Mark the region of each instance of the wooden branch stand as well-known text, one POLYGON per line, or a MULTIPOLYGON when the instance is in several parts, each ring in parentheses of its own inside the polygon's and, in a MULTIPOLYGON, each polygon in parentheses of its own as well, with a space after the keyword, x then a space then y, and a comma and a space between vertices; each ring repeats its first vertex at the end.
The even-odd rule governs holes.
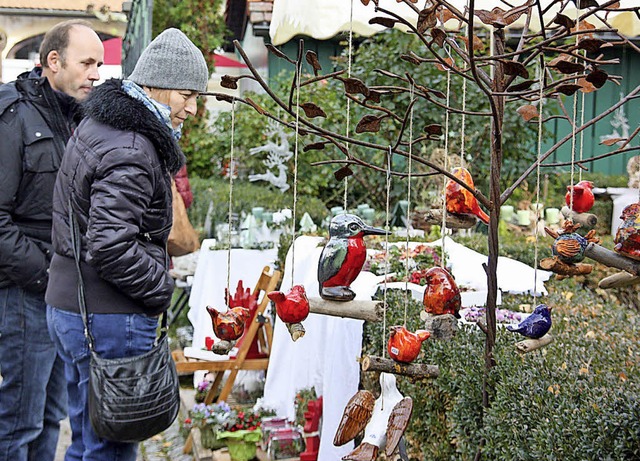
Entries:
POLYGON ((554 339, 552 335, 547 334, 541 338, 537 339, 529 339, 518 342, 515 346, 518 352, 523 354, 528 353, 541 348, 553 342, 554 339))
POLYGON ((362 371, 376 371, 397 374, 417 378, 435 378, 439 376, 439 368, 437 365, 419 364, 411 363, 407 364, 394 361, 395 360, 374 356, 364 356, 361 361, 361 367, 362 371))
POLYGON ((311 313, 350 318, 363 320, 373 322, 377 322, 382 321, 384 312, 384 303, 380 301, 354 300, 347 302, 342 302, 328 301, 321 298, 309 298, 309 308, 311 313))

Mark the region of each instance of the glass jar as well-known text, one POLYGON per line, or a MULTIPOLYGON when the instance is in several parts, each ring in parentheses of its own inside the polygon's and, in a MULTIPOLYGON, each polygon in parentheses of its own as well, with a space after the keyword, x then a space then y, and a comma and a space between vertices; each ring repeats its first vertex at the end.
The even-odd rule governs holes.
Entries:
POLYGON ((305 445, 303 435, 298 429, 289 427, 274 430, 271 434, 269 438, 268 448, 267 452, 270 460, 296 458, 304 451, 305 445))
POLYGON ((268 417, 263 419, 262 418, 261 429, 262 427, 263 437, 260 446, 263 451, 267 451, 269 438, 270 434, 275 430, 285 428, 290 426, 286 418, 274 417, 268 417))

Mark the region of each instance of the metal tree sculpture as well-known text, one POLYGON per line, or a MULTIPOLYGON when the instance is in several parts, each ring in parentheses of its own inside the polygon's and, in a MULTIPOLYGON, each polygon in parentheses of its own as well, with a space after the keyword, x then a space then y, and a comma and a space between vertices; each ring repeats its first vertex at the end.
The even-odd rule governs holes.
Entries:
MULTIPOLYGON (((369 85, 361 79, 344 76, 345 71, 323 74, 317 56, 300 42, 296 59, 291 59, 272 45, 267 45, 271 53, 295 67, 288 100, 281 99, 268 85, 251 64, 239 43, 234 44, 249 67, 251 75, 223 78, 223 87, 237 88, 237 79, 248 78, 257 81, 286 117, 269 112, 248 97, 235 99, 251 106, 259 113, 305 135, 314 135, 321 140, 305 145, 304 151, 336 146, 339 158, 329 161, 342 166, 335 172, 337 180, 351 174, 350 165, 358 165, 386 174, 388 161, 378 165, 372 161, 372 152, 409 157, 411 147, 439 139, 443 132, 442 125, 428 125, 420 136, 410 139, 407 129, 412 108, 418 105, 473 117, 482 117, 490 120, 490 185, 488 198, 478 190, 471 190, 463 181, 413 150, 412 160, 430 168, 427 173, 413 173, 412 176, 441 174, 470 191, 489 213, 487 279, 488 284, 485 365, 486 372, 494 365, 493 351, 496 337, 498 230, 500 208, 522 182, 539 167, 575 166, 583 169, 585 163, 640 149, 630 144, 640 131, 639 126, 628 137, 605 143, 612 151, 599 156, 562 163, 545 162, 551 155, 581 132, 591 127, 627 103, 640 97, 640 85, 599 115, 579 125, 564 107, 563 97, 599 90, 607 81, 617 82, 620 78, 605 71, 607 65, 619 63, 617 59, 605 59, 601 49, 612 44, 627 46, 639 53, 638 47, 611 27, 607 17, 610 12, 632 11, 640 18, 640 7, 620 8, 618 0, 609 0, 599 5, 595 0, 530 0, 517 7, 503 0, 506 9, 495 7, 492 11, 476 9, 474 0, 462 11, 445 0, 430 0, 422 10, 416 4, 419 0, 400 0, 415 11, 417 21, 411 22, 394 12, 380 7, 377 0, 360 0, 381 14, 369 22, 391 28, 399 25, 416 35, 423 46, 422 51, 412 50, 399 57, 416 66, 432 65, 458 76, 480 89, 490 106, 487 112, 467 111, 446 103, 444 93, 415 80, 409 72, 402 76, 383 70, 377 72, 396 81, 395 85, 369 85), (542 123, 558 117, 567 120, 572 131, 543 153, 506 190, 501 190, 500 181, 503 152, 502 130, 506 106, 513 107, 525 120, 540 123, 538 107, 551 103, 559 104, 561 115, 542 119, 542 123), (354 135, 327 130, 313 119, 327 116, 319 104, 310 101, 296 102, 296 90, 327 79, 339 79, 344 85, 346 98, 370 112, 357 123, 354 135), (378 132, 384 119, 399 126, 397 139, 390 145, 361 140, 357 134, 378 132), (409 102, 402 114, 386 108, 384 102, 401 97, 409 97, 409 102), (490 27, 490 47, 486 46, 474 27, 475 18, 490 27), (517 22, 522 25, 514 47, 507 43, 505 28, 517 22), (302 76, 302 68, 305 60, 313 69, 315 76, 302 76), (576 20, 568 16, 569 5, 577 8, 576 20), (531 29, 532 23, 539 24, 537 32, 531 29), (458 27, 444 28, 453 22, 458 27), (552 8, 559 11, 550 17, 552 8), (598 38, 606 35, 608 42, 598 38)), ((592 243, 586 251, 586 256, 639 275, 640 265, 592 243)), ((489 406, 490 394, 484 374, 483 405, 489 406)), ((406 177, 408 172, 395 170, 390 173, 397 177, 406 177)), ((215 94, 218 99, 232 101, 229 95, 215 94)))

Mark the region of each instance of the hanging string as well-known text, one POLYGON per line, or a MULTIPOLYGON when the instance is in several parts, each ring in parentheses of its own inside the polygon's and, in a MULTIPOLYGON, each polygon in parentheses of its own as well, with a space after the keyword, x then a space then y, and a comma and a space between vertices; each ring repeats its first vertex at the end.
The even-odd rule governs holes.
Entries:
MULTIPOLYGON (((353 0, 350 0, 350 18, 349 22, 350 26, 349 30, 348 47, 348 56, 347 75, 349 79, 351 76, 352 57, 353 41, 353 0)), ((344 180, 344 186, 343 205, 344 213, 346 213, 348 202, 348 176, 345 176, 344 180)), ((349 137, 350 129, 350 100, 347 96, 346 123, 346 136, 349 137)), ((349 142, 346 142, 347 153, 349 153, 349 142)))
MULTIPOLYGON (((585 93, 581 92, 580 98, 581 100, 581 127, 584 126, 585 118, 585 93)), ((580 135, 580 140, 579 147, 580 151, 579 158, 581 162, 583 160, 584 140, 584 131, 586 130, 581 130, 580 135)), ((580 168, 579 173, 579 181, 582 181, 582 168, 580 168)))
POLYGON ((537 290, 538 263, 539 223, 539 209, 538 209, 540 201, 540 174, 541 172, 540 159, 542 151, 542 136, 543 102, 544 80, 545 67, 542 59, 539 68, 540 72, 539 81, 539 96, 538 119, 537 159, 536 176, 536 198, 535 211, 536 215, 535 222, 534 237, 535 241, 534 246, 534 276, 533 299, 533 305, 536 306, 537 290))
POLYGON ((462 89, 463 91, 462 98, 463 98, 462 102, 462 106, 461 129, 461 140, 460 161, 460 166, 464 167, 465 142, 465 135, 466 113, 465 115, 466 109, 466 92, 467 82, 465 78, 463 78, 463 85, 462 89))
POLYGON ((227 293, 230 293, 230 280, 231 258, 231 245, 232 223, 232 212, 233 208, 232 204, 233 194, 233 180, 235 164, 234 166, 235 158, 234 159, 235 140, 235 97, 232 101, 231 126, 231 141, 229 167, 229 195, 228 218, 228 228, 227 243, 228 247, 227 258, 227 281, 226 283, 227 293))
MULTIPOLYGON (((449 110, 450 104, 450 92, 451 74, 450 70, 447 70, 447 80, 446 103, 447 109, 445 113, 445 126, 444 153, 443 170, 448 172, 449 142, 449 124, 450 114, 449 110)), ((446 208, 446 186, 448 178, 443 174, 442 205, 441 243, 442 255, 440 263, 441 268, 446 268, 446 263, 445 259, 446 257, 445 245, 446 227, 446 217, 447 213, 446 208)))
MULTIPOLYGON (((577 93, 574 93, 573 98, 572 130, 571 147, 571 163, 570 182, 571 188, 569 209, 573 212, 574 194, 574 179, 576 139, 577 102, 577 93)), ((580 24, 579 20, 580 16, 580 10, 579 3, 577 3, 576 30, 576 45, 579 45, 580 29, 580 24)), ((570 217, 569 220, 573 220, 570 217)))
POLYGON ((390 228, 390 201, 391 179, 391 161, 392 149, 389 145, 387 156, 386 187, 386 197, 385 220, 385 229, 387 232, 385 235, 385 264, 383 290, 383 317, 382 342, 383 356, 386 356, 387 348, 385 347, 386 331, 387 330, 386 323, 387 293, 387 280, 389 268, 389 241, 388 232, 390 228))
POLYGON ((413 135, 413 110, 414 88, 413 82, 410 89, 410 98, 409 102, 411 106, 409 118, 409 137, 408 160, 407 208, 406 215, 407 222, 406 223, 406 252, 405 265, 406 277, 404 294, 405 292, 404 318, 403 323, 406 328, 407 322, 407 315, 409 300, 409 287, 408 289, 409 277, 409 230, 411 226, 410 214, 411 206, 411 191, 412 169, 412 157, 413 135))
POLYGON ((291 284, 292 288, 294 285, 295 257, 296 224, 297 222, 296 212, 297 214, 297 196, 298 174, 298 163, 299 141, 299 115, 300 97, 301 63, 296 64, 296 111, 295 134, 294 159, 293 199, 292 220, 292 240, 291 247, 292 257, 291 284))

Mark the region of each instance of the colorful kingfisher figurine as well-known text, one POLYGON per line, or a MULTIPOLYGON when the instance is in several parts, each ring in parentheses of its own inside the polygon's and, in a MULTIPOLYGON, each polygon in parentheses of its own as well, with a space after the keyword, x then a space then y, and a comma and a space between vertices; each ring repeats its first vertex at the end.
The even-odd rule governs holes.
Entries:
POLYGON ((526 337, 534 339, 540 339, 549 331, 552 325, 551 315, 551 308, 544 304, 540 304, 535 309, 533 313, 520 322, 517 326, 511 325, 507 325, 507 329, 510 331, 519 333, 526 337))
POLYGON ((232 341, 241 337, 244 332, 245 324, 249 316, 249 309, 240 306, 228 309, 226 312, 220 312, 216 309, 208 305, 206 308, 212 320, 213 330, 217 337, 223 340, 232 341))
POLYGON ((387 347, 388 353, 393 360, 404 363, 409 363, 415 360, 420 353, 422 342, 430 337, 430 332, 423 330, 417 330, 414 334, 403 326, 392 326, 391 329, 387 347))
POLYGON ((303 285, 294 285, 286 295, 283 292, 277 291, 270 292, 266 295, 276 304, 276 312, 279 318, 286 324, 293 341, 295 341, 304 336, 305 330, 301 322, 306 319, 309 313, 309 302, 303 285))
POLYGON ((553 256, 557 256, 562 262, 569 264, 575 264, 581 262, 585 257, 585 251, 590 243, 597 243, 601 240, 595 237, 595 230, 590 231, 583 237, 575 231, 582 226, 578 223, 575 224, 568 219, 564 224, 561 232, 558 232, 545 226, 545 232, 555 239, 552 248, 552 252, 553 256))
MULTIPOLYGON (((396 387, 396 379, 393 374, 380 373, 381 396, 376 399, 365 427, 364 437, 359 445, 350 453, 342 458, 343 460, 360 461, 374 461, 377 457, 380 448, 386 448, 389 457, 394 452, 409 422, 412 413, 413 403, 410 397, 403 397, 396 387)), ((349 419, 354 416, 349 413, 350 409, 348 404, 343 419, 349 419)), ((366 413, 359 408, 355 408, 359 420, 366 413)), ((352 439, 347 439, 345 443, 352 439)))
POLYGON ((359 217, 351 214, 341 214, 334 217, 330 223, 329 232, 330 237, 320 256, 318 268, 318 276, 320 295, 324 300, 339 301, 350 301, 355 298, 355 293, 349 287, 359 274, 364 264, 366 257, 366 248, 363 237, 367 235, 386 235, 387 231, 366 225, 359 217))
POLYGON ((460 291, 454 279, 447 270, 439 267, 433 267, 425 273, 426 286, 423 298, 423 304, 427 313, 436 315, 451 314, 460 319, 459 311, 461 306, 461 298, 460 291))
POLYGON ((595 198, 592 191, 593 187, 593 183, 590 181, 580 181, 574 186, 567 186, 567 192, 565 196, 565 201, 567 206, 571 207, 571 197, 573 194, 573 210, 577 213, 584 213, 589 211, 594 204, 595 198))
POLYGON ((634 259, 640 260, 640 202, 629 205, 624 208, 620 217, 623 221, 618 227, 614 241, 615 245, 614 250, 619 253, 634 259))
MULTIPOLYGON (((453 214, 457 214, 474 215, 487 225, 489 222, 489 216, 481 209, 475 196, 468 190, 453 180, 449 180, 446 185, 445 192, 446 211, 453 214)), ((452 169, 452 174, 463 182, 473 190, 475 190, 474 183, 471 175, 467 169, 460 167, 452 169)))

